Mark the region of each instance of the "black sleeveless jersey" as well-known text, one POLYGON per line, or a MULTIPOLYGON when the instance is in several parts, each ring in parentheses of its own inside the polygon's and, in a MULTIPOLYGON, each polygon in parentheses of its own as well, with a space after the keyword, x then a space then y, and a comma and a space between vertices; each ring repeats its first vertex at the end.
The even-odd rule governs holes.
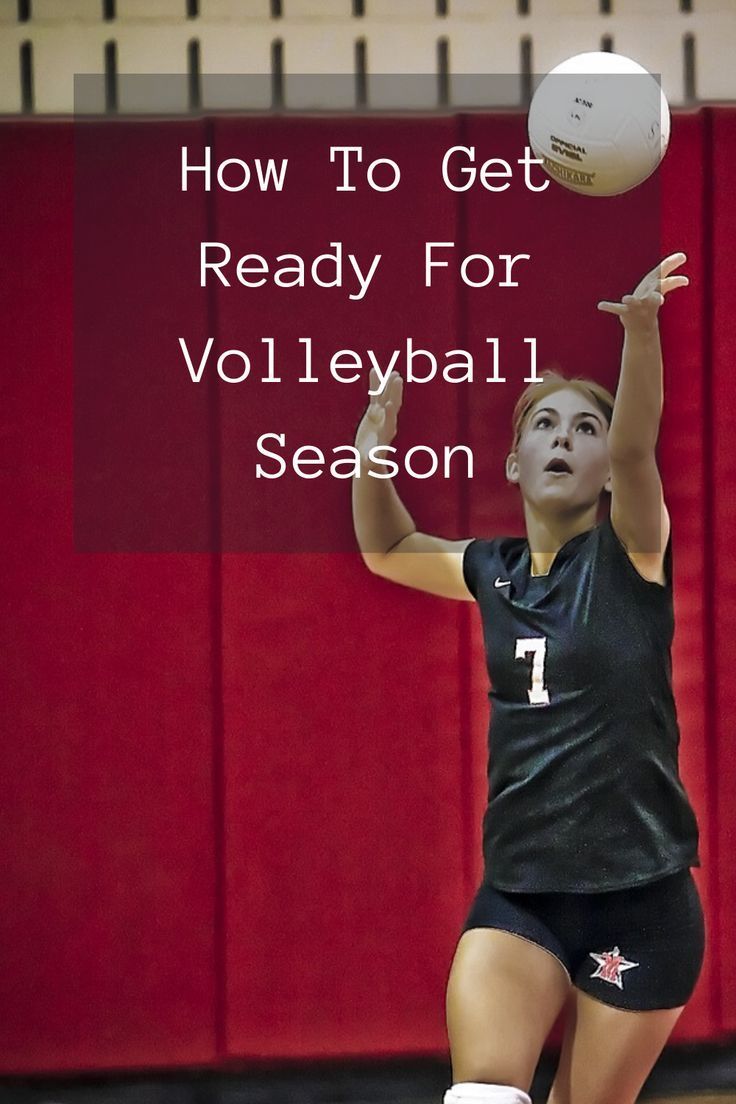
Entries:
POLYGON ((529 546, 525 538, 474 539, 462 557, 465 582, 479 604, 490 684, 489 799, 483 822, 484 879, 501 890, 527 892, 595 892, 630 887, 699 864, 697 822, 678 772, 679 732, 671 681, 671 646, 674 629, 671 537, 665 556, 666 586, 648 582, 639 575, 608 520, 572 538, 557 552, 548 576, 532 577, 529 546))

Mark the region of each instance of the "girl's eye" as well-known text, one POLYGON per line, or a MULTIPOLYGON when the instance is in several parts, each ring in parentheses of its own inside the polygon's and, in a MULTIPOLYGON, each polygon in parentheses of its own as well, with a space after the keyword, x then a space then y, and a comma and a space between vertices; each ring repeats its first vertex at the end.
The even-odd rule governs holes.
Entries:
POLYGON ((578 428, 585 428, 586 432, 588 432, 594 435, 596 430, 594 424, 588 421, 584 421, 579 424, 578 428))
POLYGON ((545 416, 541 416, 537 421, 535 427, 538 428, 544 428, 544 424, 548 425, 551 424, 549 417, 545 416))

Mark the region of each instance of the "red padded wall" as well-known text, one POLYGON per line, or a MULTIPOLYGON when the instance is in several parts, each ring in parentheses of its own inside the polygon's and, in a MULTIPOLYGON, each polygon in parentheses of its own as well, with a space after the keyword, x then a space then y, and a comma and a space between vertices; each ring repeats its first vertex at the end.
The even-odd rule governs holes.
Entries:
MULTIPOLYGON (((443 990, 465 893, 458 606, 372 578, 356 555, 313 550, 353 546, 349 482, 329 481, 286 552, 223 557, 223 632, 226 804, 228 1048, 232 1054, 294 1057, 440 1052, 445 1048, 443 990)), ((300 227, 283 218, 283 197, 218 196, 216 225, 221 238, 272 256, 283 249, 314 257, 335 238, 361 258, 382 250, 385 268, 364 301, 350 303, 344 293, 262 288, 256 295, 218 291, 218 320, 229 345, 240 346, 252 335, 277 332, 283 348, 281 395, 247 400, 233 388, 223 394, 223 514, 232 518, 251 456, 253 434, 243 431, 244 402, 270 407, 270 428, 291 427, 301 443, 316 441, 323 425, 342 427, 334 443, 351 443, 366 402, 366 386, 288 386, 295 373, 290 351, 300 335, 316 334, 315 357, 342 347, 374 348, 380 357, 410 333, 437 348, 452 347, 457 326, 451 296, 440 314, 415 277, 418 234, 435 219, 443 234, 455 232, 453 197, 421 188, 421 178, 452 140, 452 120, 363 122, 316 119, 265 126, 256 141, 260 156, 285 155, 308 199, 309 216, 300 227), (331 196, 334 171, 325 174, 329 144, 364 145, 366 159, 393 155, 407 172, 403 186, 392 194, 331 196), (417 294, 403 294, 410 275, 417 294)), ((402 414, 403 431, 424 441, 454 430, 455 411, 442 387, 407 387, 402 414)), ((419 493, 407 486, 406 499, 419 527, 432 529, 436 510, 452 517, 456 498, 445 482, 428 481, 419 493)), ((217 160, 247 148, 251 126, 241 119, 216 123, 217 160)), ((273 485, 263 493, 265 502, 281 492, 273 485)))
POLYGON ((736 177, 736 110, 717 107, 711 114, 712 127, 706 127, 707 148, 712 162, 709 184, 711 198, 707 210, 711 221, 707 228, 710 250, 710 275, 703 304, 704 315, 710 316, 712 340, 704 349, 704 369, 707 375, 710 401, 708 435, 712 465, 709 480, 712 495, 713 531, 707 543, 711 550, 705 584, 710 602, 712 651, 705 675, 714 706, 712 738, 714 755, 709 796, 714 849, 719 886, 716 918, 719 932, 717 986, 721 1007, 720 1027, 736 1032, 736 968, 731 951, 736 939, 736 815, 734 811, 734 780, 736 776, 736 745, 733 732, 733 705, 736 646, 733 627, 736 617, 736 514, 733 507, 736 490, 736 455, 734 451, 734 424, 736 401, 733 379, 733 364, 736 351, 736 298, 732 244, 736 237, 736 214, 733 201, 733 182, 736 177))
POLYGON ((714 988, 719 960, 719 929, 714 907, 718 873, 712 866, 713 825, 709 798, 715 782, 712 772, 713 721, 705 671, 710 661, 711 649, 708 597, 700 583, 708 568, 708 549, 703 537, 710 524, 708 496, 707 409, 708 368, 702 357, 709 328, 708 312, 704 308, 709 282, 710 257, 703 222, 703 196, 708 184, 704 168, 703 113, 689 113, 675 118, 672 139, 676 156, 662 165, 663 204, 661 229, 662 257, 681 248, 689 258, 683 267, 692 281, 687 289, 677 289, 663 306, 660 323, 665 371, 665 398, 659 452, 663 483, 672 520, 676 631, 673 649, 673 677, 682 739, 680 749, 681 772, 699 821, 701 866, 694 873, 707 915, 706 957, 699 983, 673 1034, 673 1040, 706 1038, 720 1028, 714 988))
MULTIPOLYGON (((199 556, 81 554, 74 551, 72 528, 72 129, 69 124, 5 123, 0 132, 2 160, 0 240, 2 252, 3 371, 3 653, 2 733, 4 790, 0 842, 4 903, 0 925, 0 1065, 4 1073, 157 1066, 209 1061, 214 1055, 216 977, 212 702, 216 636, 212 615, 214 562, 199 556)), ((107 337, 111 352, 135 356, 133 327, 107 337)), ((139 176, 147 171, 141 161, 132 167, 139 176)))

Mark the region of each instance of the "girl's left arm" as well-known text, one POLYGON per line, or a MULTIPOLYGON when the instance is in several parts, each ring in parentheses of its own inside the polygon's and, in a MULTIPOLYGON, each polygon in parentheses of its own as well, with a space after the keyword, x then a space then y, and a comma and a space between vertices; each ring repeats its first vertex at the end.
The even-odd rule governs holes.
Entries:
POLYGON ((685 275, 671 275, 687 258, 680 252, 667 257, 642 279, 632 295, 625 295, 620 303, 600 302, 597 308, 618 315, 625 331, 621 369, 608 439, 611 468, 611 524, 641 576, 653 582, 664 583, 663 561, 670 530, 670 522, 656 460, 656 445, 663 402, 663 366, 657 314, 666 295, 677 287, 690 283, 685 275))

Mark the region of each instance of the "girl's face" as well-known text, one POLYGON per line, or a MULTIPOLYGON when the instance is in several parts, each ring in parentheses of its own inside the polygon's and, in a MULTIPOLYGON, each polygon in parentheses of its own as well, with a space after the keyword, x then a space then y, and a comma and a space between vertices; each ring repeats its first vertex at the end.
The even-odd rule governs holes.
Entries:
POLYGON ((578 511, 596 504, 603 490, 610 490, 610 470, 608 452, 608 427, 605 417, 596 404, 575 389, 563 388, 535 403, 526 421, 516 452, 512 452, 507 459, 506 470, 509 481, 519 485, 524 499, 537 509, 555 514, 578 511))

